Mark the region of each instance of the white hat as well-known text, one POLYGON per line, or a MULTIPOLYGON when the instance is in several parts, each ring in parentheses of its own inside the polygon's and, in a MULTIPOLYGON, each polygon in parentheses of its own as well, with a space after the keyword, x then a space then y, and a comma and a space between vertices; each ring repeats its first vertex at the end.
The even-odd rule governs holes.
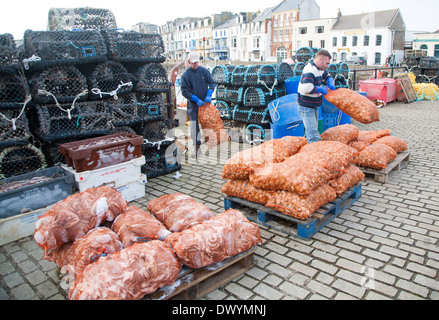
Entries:
POLYGON ((196 52, 192 51, 192 53, 191 51, 188 57, 188 61, 192 63, 200 62, 199 61, 199 54, 196 52))

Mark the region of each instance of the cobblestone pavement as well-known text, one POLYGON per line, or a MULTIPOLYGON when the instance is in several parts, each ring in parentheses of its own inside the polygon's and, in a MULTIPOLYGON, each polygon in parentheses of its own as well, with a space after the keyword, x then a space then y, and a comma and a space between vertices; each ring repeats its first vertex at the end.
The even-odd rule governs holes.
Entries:
MULTIPOLYGON (((232 281, 207 295, 204 299, 226 300, 237 300, 330 299, 352 299, 356 300, 379 299, 439 299, 439 111, 439 102, 422 101, 409 104, 392 103, 380 110, 381 121, 367 126, 354 122, 362 130, 390 129, 392 134, 405 139, 411 152, 411 160, 402 171, 392 173, 387 183, 380 184, 367 177, 363 184, 363 194, 355 203, 308 241, 299 239, 261 226, 263 242, 257 249, 255 256, 256 266, 232 281)), ((0 247, 0 300, 34 300, 66 299, 66 293, 58 277, 58 269, 55 264, 41 259, 42 253, 31 236, 0 247)), ((180 172, 182 176, 179 180, 172 178, 175 173, 152 179, 146 184, 146 197, 132 203, 145 209, 149 200, 167 193, 181 192, 189 194, 218 213, 224 211, 223 200, 220 190, 224 183, 221 177, 221 170, 230 154, 249 146, 234 142, 222 146, 220 157, 213 155, 204 156, 196 162, 192 160, 186 161, 180 172)))

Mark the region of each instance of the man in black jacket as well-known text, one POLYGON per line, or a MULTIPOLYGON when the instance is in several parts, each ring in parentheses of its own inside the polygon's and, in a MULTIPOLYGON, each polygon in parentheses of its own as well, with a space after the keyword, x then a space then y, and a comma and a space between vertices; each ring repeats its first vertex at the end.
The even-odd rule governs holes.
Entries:
POLYGON ((189 68, 184 72, 181 78, 181 91, 183 96, 188 100, 187 107, 187 111, 190 121, 190 131, 192 140, 195 147, 195 152, 194 156, 197 157, 201 142, 199 135, 200 130, 198 120, 198 108, 201 107, 206 103, 210 103, 215 86, 216 86, 209 70, 203 67, 199 66, 199 55, 195 52, 191 52, 188 57, 189 68))

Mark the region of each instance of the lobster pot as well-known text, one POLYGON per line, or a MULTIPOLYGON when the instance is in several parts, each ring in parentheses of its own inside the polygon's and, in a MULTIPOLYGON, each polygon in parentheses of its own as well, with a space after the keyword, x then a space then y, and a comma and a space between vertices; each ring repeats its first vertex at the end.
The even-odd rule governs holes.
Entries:
POLYGON ((36 171, 47 167, 46 160, 41 150, 30 144, 19 146, 14 146, 0 149, 0 179, 8 178, 19 175, 36 171))
POLYGON ((138 117, 142 122, 146 122, 150 121, 164 119, 166 109, 164 99, 162 94, 158 93, 147 93, 143 94, 136 94, 137 98, 138 117))
POLYGON ((294 76, 301 76, 304 68, 306 65, 305 63, 299 62, 300 63, 296 63, 294 69, 294 76))
POLYGON ((76 138, 69 138, 61 140, 52 142, 41 142, 41 149, 44 155, 47 162, 47 165, 50 167, 62 164, 66 164, 66 159, 65 155, 61 154, 59 150, 59 145, 76 141, 78 139, 76 138))
POLYGON ((99 31, 95 30, 75 31, 38 31, 26 30, 24 34, 24 56, 23 63, 26 69, 30 68, 43 69, 54 66, 79 64, 97 62, 101 62, 106 60, 107 49, 102 36, 99 31), (38 57, 40 60, 35 62, 32 58, 38 57))
POLYGON ((105 9, 85 7, 81 7, 79 8, 50 8, 48 16, 48 30, 52 31, 65 30, 92 30, 113 29, 117 28, 115 17, 111 10, 105 9))
POLYGON ((331 75, 333 79, 335 79, 339 72, 339 65, 337 64, 330 64, 327 69, 327 72, 331 75))
POLYGON ((249 107, 262 107, 267 106, 270 102, 279 98, 287 94, 284 85, 277 85, 271 90, 264 87, 249 87, 245 90, 243 102, 244 106, 249 107))
POLYGON ((163 141, 159 141, 158 143, 146 143, 142 145, 142 155, 145 156, 145 164, 141 166, 141 173, 146 175, 148 179, 163 175, 165 175, 178 170, 181 168, 181 164, 180 155, 176 143, 172 141, 167 140, 163 141))
POLYGON ((70 112, 71 116, 69 120, 68 114, 65 110, 71 108, 71 104, 61 104, 62 111, 57 105, 38 105, 35 107, 36 117, 38 119, 34 132, 42 141, 48 142, 60 140, 68 138, 85 138, 94 135, 103 135, 108 134, 111 128, 110 113, 107 109, 107 103, 100 101, 75 103, 75 108, 70 112))
POLYGON ((236 66, 231 76, 231 80, 230 84, 233 86, 244 86, 245 82, 245 79, 248 67, 243 65, 238 65, 240 66, 236 66))
POLYGON ((28 84, 25 78, 13 73, 7 72, 0 72, 0 109, 22 108, 30 91, 28 84))
POLYGON ((216 94, 215 96, 217 100, 225 100, 226 98, 226 86, 224 85, 218 85, 216 88, 216 94))
POLYGON ((139 117, 138 104, 136 94, 132 93, 124 96, 119 96, 117 100, 115 99, 107 99, 107 103, 108 109, 110 113, 111 124, 115 127, 120 127, 132 125, 140 122, 141 120, 139 117))
POLYGON ((304 63, 306 63, 310 60, 314 58, 315 54, 314 50, 312 48, 308 47, 302 47, 298 49, 296 53, 296 61, 304 63))
POLYGON ((0 148, 12 146, 17 145, 27 144, 28 139, 32 136, 29 128, 29 123, 25 113, 20 115, 21 110, 17 109, 10 109, 8 110, 0 110, 0 148), (12 122, 5 119, 4 116, 8 119, 15 119, 15 129, 12 122))
POLYGON ((268 124, 250 124, 246 126, 244 135, 245 139, 248 143, 258 145, 265 141, 268 137, 267 138, 270 129, 268 124))
POLYGON ((220 114, 221 119, 231 120, 232 119, 233 109, 229 107, 229 105, 224 101, 217 100, 214 104, 218 110, 220 114))
POLYGON ((268 108, 245 107, 246 106, 238 105, 234 107, 232 119, 236 121, 245 123, 254 124, 268 124, 270 121, 270 117, 269 113, 268 108))
POLYGON ((227 85, 231 84, 231 79, 233 72, 236 67, 235 65, 216 65, 212 70, 212 76, 216 84, 221 85, 219 84, 226 85, 227 85))
POLYGON ((123 62, 139 62, 143 63, 152 62, 165 62, 164 49, 164 45, 162 37, 160 34, 146 34, 133 31, 127 32, 120 32, 117 30, 102 30, 101 32, 107 45, 108 57, 109 59, 123 62))
POLYGON ((350 71, 349 66, 349 65, 345 63, 341 63, 339 67, 339 74, 343 76, 347 79, 349 78, 350 71))
POLYGON ((17 55, 17 48, 13 37, 12 34, 6 33, 4 34, 0 34, 0 67, 4 68, 10 66, 14 63, 14 59, 17 55))
POLYGON ((98 64, 88 75, 89 97, 92 99, 99 99, 106 98, 111 96, 116 97, 120 95, 131 93, 133 87, 130 75, 125 67, 121 63, 114 61, 109 61, 98 64))
POLYGON ((242 103, 243 99, 244 91, 244 87, 240 87, 228 86, 225 89, 225 97, 224 99, 225 101, 237 104, 242 103))
POLYGON ((36 103, 56 103, 57 100, 60 103, 65 103, 72 102, 76 99, 81 102, 87 98, 86 89, 87 91, 87 81, 84 75, 74 66, 58 66, 46 69, 40 73, 34 75, 32 79, 29 82, 32 97, 36 103))
POLYGON ((287 63, 281 63, 275 65, 276 71, 276 78, 278 81, 279 82, 283 82, 288 79, 294 76, 294 72, 291 66, 287 63))
POLYGON ((164 140, 170 136, 171 136, 168 125, 166 119, 157 120, 145 122, 135 128, 136 134, 142 135, 145 140, 152 143, 158 142, 164 140))
POLYGON ((138 93, 163 92, 167 92, 169 89, 169 85, 168 74, 165 68, 161 64, 157 63, 149 63, 142 66, 135 76, 136 78, 136 83, 134 87, 134 91, 138 93))
POLYGON ((349 86, 348 82, 344 76, 340 75, 336 77, 335 76, 334 82, 334 86, 337 88, 335 89, 342 88, 349 88, 349 86))
POLYGON ((276 68, 272 65, 254 65, 248 66, 245 77, 244 86, 256 86, 262 84, 271 87, 275 83, 276 77, 276 68))

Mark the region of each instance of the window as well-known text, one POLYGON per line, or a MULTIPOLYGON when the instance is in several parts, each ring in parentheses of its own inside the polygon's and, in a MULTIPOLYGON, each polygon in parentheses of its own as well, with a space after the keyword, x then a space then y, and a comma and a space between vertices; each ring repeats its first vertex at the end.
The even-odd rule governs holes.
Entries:
POLYGON ((382 35, 377 35, 376 38, 376 46, 381 46, 382 42, 382 35))
POLYGON ((285 47, 279 47, 276 51, 276 57, 283 59, 286 59, 287 57, 287 51, 285 47))
POLYGON ((376 64, 380 65, 381 63, 381 53, 375 53, 375 64, 376 64))
POLYGON ((336 47, 337 45, 337 37, 333 37, 333 47, 336 47))
POLYGON ((320 43, 320 48, 325 48, 325 40, 321 40, 320 43))
POLYGON ((358 42, 358 37, 357 36, 353 36, 352 41, 352 46, 357 46, 358 42))
POLYGON ((335 63, 337 60, 337 54, 335 51, 332 55, 332 58, 335 63))
POLYGON ((342 46, 345 47, 347 46, 347 37, 343 36, 345 37, 342 37, 342 46))
POLYGON ((311 39, 308 44, 311 49, 313 46, 313 42, 311 39))
POLYGON ((434 57, 435 57, 439 58, 439 45, 435 45, 434 50, 434 57))
POLYGON ((428 46, 424 44, 420 46, 420 49, 423 50, 427 50, 428 52, 428 46))
POLYGON ((277 36, 277 30, 274 30, 273 41, 276 42, 278 41, 277 36))
POLYGON ((303 28, 299 28, 299 34, 307 34, 307 28, 305 27, 301 27, 303 28))
POLYGON ((321 34, 324 33, 324 26, 316 26, 315 29, 315 33, 321 34))
POLYGON ((231 46, 234 48, 238 47, 237 46, 237 40, 238 39, 234 38, 233 37, 231 46))
POLYGON ((364 37, 364 46, 369 46, 369 37, 370 36, 366 35, 364 37))

